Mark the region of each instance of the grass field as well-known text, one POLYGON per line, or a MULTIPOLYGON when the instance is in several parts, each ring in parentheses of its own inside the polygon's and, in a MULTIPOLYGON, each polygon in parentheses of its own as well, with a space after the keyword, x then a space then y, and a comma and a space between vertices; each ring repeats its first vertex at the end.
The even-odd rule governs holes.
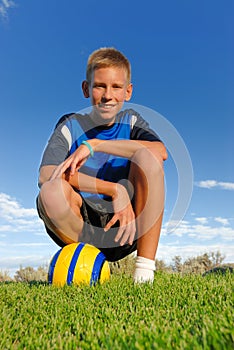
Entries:
POLYGON ((93 287, 84 286, 80 287, 74 286, 59 288, 50 286, 45 283, 0 283, 0 349, 64 349, 159 349, 233 349, 234 342, 233 325, 233 274, 204 276, 196 275, 181 276, 177 274, 157 273, 153 285, 134 285, 130 277, 118 275, 113 277, 107 283, 93 287))

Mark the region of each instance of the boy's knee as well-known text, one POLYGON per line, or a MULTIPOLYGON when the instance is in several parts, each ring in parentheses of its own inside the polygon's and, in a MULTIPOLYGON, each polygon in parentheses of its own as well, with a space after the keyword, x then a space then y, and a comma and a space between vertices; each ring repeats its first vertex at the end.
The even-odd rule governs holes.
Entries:
POLYGON ((163 175, 163 163, 160 157, 153 150, 149 150, 146 148, 141 148, 135 153, 132 159, 132 164, 135 165, 143 172, 146 177, 158 175, 163 175))
POLYGON ((45 204, 46 204, 54 201, 54 197, 56 194, 58 187, 58 183, 57 178, 56 180, 50 181, 45 182, 42 186, 40 192, 40 197, 44 205, 45 204))
POLYGON ((41 188, 40 195, 40 199, 49 217, 58 218, 66 218, 71 212, 75 214, 80 217, 81 216, 80 212, 80 208, 82 204, 82 200, 80 196, 76 193, 68 183, 68 182, 62 179, 54 179, 56 180, 49 181, 43 184, 41 188))
POLYGON ((66 197, 66 189, 63 185, 64 180, 60 179, 54 179, 56 180, 45 182, 42 186, 40 192, 40 201, 41 199, 43 205, 48 212, 58 211, 59 208, 61 208, 61 205, 66 197))

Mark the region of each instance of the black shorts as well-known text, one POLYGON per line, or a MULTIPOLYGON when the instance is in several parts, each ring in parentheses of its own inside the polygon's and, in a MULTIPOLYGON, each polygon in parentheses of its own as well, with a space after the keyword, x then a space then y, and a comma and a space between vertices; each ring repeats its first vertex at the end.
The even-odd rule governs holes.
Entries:
MULTIPOLYGON (((92 203, 88 201, 83 199, 81 209, 80 209, 84 222, 82 233, 79 238, 79 241, 93 245, 102 251, 106 257, 108 261, 116 261, 121 259, 125 257, 133 252, 137 249, 137 239, 135 239, 132 245, 126 244, 122 246, 119 245, 119 242, 115 242, 114 239, 117 234, 119 226, 118 221, 109 231, 105 232, 103 229, 113 216, 112 210, 108 209, 105 204, 105 206, 99 203, 92 203)), ((53 240, 57 244, 61 247, 63 247, 67 244, 61 240, 58 236, 45 225, 46 230, 48 234, 53 240)), ((38 209, 39 217, 41 212, 38 209)))

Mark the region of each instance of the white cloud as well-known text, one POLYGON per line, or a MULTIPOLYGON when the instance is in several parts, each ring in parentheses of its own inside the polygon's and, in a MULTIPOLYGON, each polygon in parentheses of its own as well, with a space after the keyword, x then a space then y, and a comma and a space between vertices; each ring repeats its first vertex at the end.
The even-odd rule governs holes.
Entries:
POLYGON ((33 217, 37 215, 36 210, 37 209, 26 209, 21 206, 15 199, 4 193, 0 193, 0 213, 1 217, 3 217, 7 219, 20 218, 25 218, 25 216, 30 217, 34 216, 33 217))
MULTIPOLYGON (((1 224, 0 228, 0 232, 4 232, 11 231, 12 227, 11 225, 5 225, 1 224)), ((2 233, 1 236, 3 236, 2 233)))
POLYGON ((206 224, 208 221, 209 220, 205 217, 198 217, 194 219, 199 222, 201 224, 206 224))
POLYGON ((162 259, 168 264, 170 264, 175 256, 181 256, 184 262, 187 258, 194 257, 207 253, 215 252, 220 251, 225 257, 224 263, 229 263, 234 262, 234 251, 233 246, 223 243, 217 244, 213 244, 208 246, 205 244, 200 244, 176 245, 172 246, 167 244, 159 243, 157 255, 157 259, 162 259))
POLYGON ((39 253, 40 254, 35 254, 20 256, 11 256, 0 258, 0 271, 8 271, 12 277, 13 277, 15 273, 20 267, 20 266, 25 267, 30 266, 34 268, 38 268, 40 266, 44 266, 49 265, 49 263, 51 259, 51 257, 47 255, 43 255, 39 253))
POLYGON ((225 263, 234 262, 234 228, 232 224, 234 222, 234 218, 210 217, 195 217, 194 213, 192 221, 187 220, 183 220, 173 232, 174 233, 168 233, 167 226, 168 224, 163 225, 161 237, 157 254, 157 259, 162 259, 168 264, 172 262, 172 258, 178 255, 184 260, 190 257, 194 257, 202 254, 220 251, 225 257, 225 263), (217 225, 218 223, 222 225, 217 225))
POLYGON ((30 242, 28 243, 15 243, 10 245, 13 247, 36 247, 51 246, 50 243, 45 243, 41 242, 37 243, 38 242, 32 243, 34 242, 30 242))
POLYGON ((224 241, 234 241, 234 228, 230 226, 230 222, 233 218, 229 219, 218 217, 213 218, 211 217, 198 217, 194 219, 196 223, 183 220, 172 233, 168 229, 168 224, 170 227, 170 223, 165 224, 162 229, 161 236, 166 237, 172 236, 181 238, 185 239, 187 237, 193 238, 194 241, 201 240, 201 241, 210 240, 217 238, 224 241), (217 222, 222 224, 224 226, 217 226, 217 222))
POLYGON ((234 183, 232 182, 219 182, 215 180, 202 180, 204 181, 195 182, 195 185, 198 187, 210 189, 214 188, 218 188, 226 190, 234 190, 234 183))
POLYGON ((42 222, 39 218, 36 209, 32 208, 25 208, 15 199, 4 193, 0 193, 0 232, 20 232, 31 231, 34 233, 42 232, 44 230, 42 222))
POLYGON ((12 0, 0 0, 0 17, 5 18, 3 19, 7 19, 8 17, 8 10, 11 8, 16 7, 16 5, 14 1, 12 0))
POLYGON ((214 220, 219 223, 220 223, 225 226, 228 225, 229 225, 229 220, 226 218, 219 217, 215 217, 214 220))

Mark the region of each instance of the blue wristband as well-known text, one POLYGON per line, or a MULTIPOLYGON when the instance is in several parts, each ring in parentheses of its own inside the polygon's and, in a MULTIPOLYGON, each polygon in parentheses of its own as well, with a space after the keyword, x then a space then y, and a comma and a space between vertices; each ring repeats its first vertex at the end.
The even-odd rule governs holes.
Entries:
POLYGON ((84 140, 83 142, 82 140, 82 144, 84 144, 87 148, 88 146, 88 148, 90 152, 90 156, 93 157, 94 156, 94 152, 92 147, 88 142, 84 140))

